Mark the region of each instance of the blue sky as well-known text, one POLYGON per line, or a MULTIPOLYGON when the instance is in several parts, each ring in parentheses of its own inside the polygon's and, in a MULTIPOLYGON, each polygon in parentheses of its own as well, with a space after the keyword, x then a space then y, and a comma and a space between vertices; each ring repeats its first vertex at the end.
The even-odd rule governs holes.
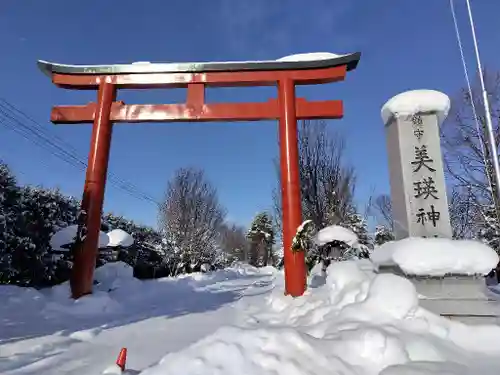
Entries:
MULTIPOLYGON (((82 104, 95 99, 92 92, 67 91, 55 88, 36 68, 36 59, 42 59, 71 64, 123 63, 137 61, 195 61, 272 59, 295 53, 323 51, 342 53, 361 51, 362 57, 358 69, 349 73, 345 82, 299 89, 299 95, 312 99, 343 99, 345 107, 345 119, 330 122, 330 126, 341 132, 347 139, 347 158, 356 168, 358 177, 357 198, 361 209, 372 192, 388 192, 387 160, 380 107, 392 96, 402 91, 422 88, 437 89, 453 97, 465 83, 450 12, 448 0, 308 0, 185 0, 181 1, 143 0, 69 2, 65 0, 4 0, 0 8, 0 96, 37 120, 45 130, 66 140, 86 159, 90 136, 90 125, 53 125, 48 121, 51 106, 58 104, 82 104)), ((255 212, 271 207, 271 191, 275 184, 275 173, 272 161, 277 155, 277 125, 272 122, 246 123, 163 124, 119 125, 115 127, 110 162, 110 172, 134 183, 143 191, 160 200, 168 180, 177 167, 197 166, 205 169, 210 179, 218 188, 221 200, 228 209, 230 219, 242 224, 249 223, 255 212)), ((21 182, 61 188, 64 192, 77 196, 81 195, 84 173, 30 143, 0 123, 0 157, 10 164, 21 182)), ((487 67, 498 68, 500 37, 497 18, 500 13, 500 2, 472 0, 482 59, 487 67)), ((105 209, 154 226, 157 210, 153 204, 134 198, 108 184, 105 209)), ((275 95, 273 88, 209 90, 208 100, 266 100, 275 95)), ((129 103, 155 103, 183 101, 183 90, 160 90, 152 92, 126 92, 119 97, 129 103)), ((466 15, 465 0, 455 0, 471 70, 476 69, 466 15)))

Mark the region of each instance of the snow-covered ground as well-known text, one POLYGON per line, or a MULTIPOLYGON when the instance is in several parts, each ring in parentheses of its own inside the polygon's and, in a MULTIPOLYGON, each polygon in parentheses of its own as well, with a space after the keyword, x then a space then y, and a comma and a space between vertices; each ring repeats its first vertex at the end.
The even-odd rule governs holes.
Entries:
POLYGON ((61 285, 45 292, 0 285, 0 374, 68 374, 93 375, 100 374, 113 363, 122 347, 128 347, 127 367, 132 374, 159 375, 199 375, 203 374, 234 375, 330 375, 334 374, 353 375, 375 374, 394 375, 454 374, 459 375, 491 375, 500 373, 500 326, 468 326, 442 318, 418 307, 418 298, 412 283, 403 278, 388 274, 375 274, 370 260, 334 263, 330 266, 326 277, 313 270, 316 282, 303 297, 295 299, 283 296, 283 274, 272 268, 257 269, 244 265, 211 273, 144 281, 133 279, 130 268, 121 263, 109 264, 99 269, 95 277, 100 281, 94 294, 74 302, 68 298, 68 285, 61 285))

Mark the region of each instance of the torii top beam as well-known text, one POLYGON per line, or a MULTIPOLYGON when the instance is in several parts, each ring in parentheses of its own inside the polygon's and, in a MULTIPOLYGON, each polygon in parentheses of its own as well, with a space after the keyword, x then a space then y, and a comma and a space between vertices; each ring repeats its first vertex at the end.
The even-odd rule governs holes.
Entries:
MULTIPOLYGON (((62 88, 82 90, 96 90, 104 78, 117 89, 180 88, 188 88, 186 104, 132 105, 126 105, 122 102, 113 102, 110 118, 113 123, 129 122, 217 121, 246 121, 279 119, 279 110, 277 100, 273 99, 263 103, 216 103, 206 104, 204 100, 204 87, 272 86, 283 80, 291 80, 296 85, 319 84, 334 82, 344 79, 346 72, 355 69, 360 58, 360 52, 344 55, 322 54, 306 54, 307 60, 301 59, 294 56, 280 60, 228 62, 186 63, 141 63, 106 65, 64 65, 39 60, 38 65, 45 74, 51 77, 54 84, 62 88)), ((296 112, 298 119, 316 119, 341 118, 343 114, 342 102, 338 100, 320 101, 311 102, 298 98, 296 112)), ((53 108, 51 118, 53 123, 87 123, 93 121, 96 110, 95 102, 82 106, 58 106, 53 108)))

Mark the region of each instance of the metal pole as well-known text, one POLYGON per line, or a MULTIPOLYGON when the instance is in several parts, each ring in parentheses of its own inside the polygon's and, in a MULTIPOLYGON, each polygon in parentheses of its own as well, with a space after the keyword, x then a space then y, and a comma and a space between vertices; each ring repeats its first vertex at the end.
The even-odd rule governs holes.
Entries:
POLYGON ((283 236, 285 271, 285 285, 286 293, 294 297, 300 296, 304 293, 307 281, 304 251, 292 252, 292 241, 302 221, 298 144, 296 110, 295 84, 292 79, 282 79, 278 83, 280 115, 279 124, 280 167, 281 173, 282 206, 283 224, 283 236))
POLYGON ((489 143, 492 157, 492 161, 494 169, 496 186, 496 192, 492 191, 492 195, 496 193, 499 200, 500 200, 500 167, 496 142, 494 129, 493 126, 487 91, 485 85, 483 74, 482 64, 481 64, 478 46, 475 30, 470 1, 466 0, 468 12, 471 28, 474 46, 478 69, 484 105, 486 122, 489 138, 489 143))

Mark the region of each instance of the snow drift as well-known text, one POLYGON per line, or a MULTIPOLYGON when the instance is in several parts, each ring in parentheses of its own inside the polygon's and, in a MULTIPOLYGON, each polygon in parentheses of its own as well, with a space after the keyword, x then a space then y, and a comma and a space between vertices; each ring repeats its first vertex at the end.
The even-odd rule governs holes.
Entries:
MULTIPOLYGON (((493 374, 500 369, 500 326, 470 326, 438 316, 420 307, 417 293, 412 283, 405 278, 390 274, 376 274, 370 262, 363 260, 333 263, 329 268, 325 285, 307 292, 305 296, 295 299, 283 296, 281 288, 277 288, 260 304, 242 302, 241 310, 246 312, 245 325, 222 328, 214 334, 179 352, 167 354, 158 364, 144 371, 145 375, 176 374, 284 374, 385 374, 493 374)), ((447 240, 456 245, 460 254, 462 248, 491 254, 477 243, 447 240)), ((421 247, 422 243, 411 239, 392 243, 396 254, 410 246, 421 247)), ((442 245, 440 241, 424 240, 429 249, 442 245)))
MULTIPOLYGON (((330 374, 355 375, 435 375, 491 375, 500 373, 500 326, 468 326, 436 315, 420 307, 415 287, 407 279, 391 274, 377 274, 370 260, 335 262, 327 270, 326 282, 296 299, 283 295, 283 273, 271 268, 257 269, 243 264, 227 270, 147 281, 133 279, 130 267, 122 263, 109 264, 97 269, 96 278, 99 282, 93 295, 74 301, 69 298, 68 286, 64 284, 46 291, 0 285, 0 315, 4 323, 0 335, 0 373, 5 374, 36 375, 63 374, 100 374, 112 365, 122 345, 129 348, 129 367, 134 374, 159 375, 245 374, 250 375, 330 374)), ((417 240, 392 242, 393 255, 408 246, 420 247, 417 240)), ((459 248, 474 248, 476 244, 452 241, 459 248)))

